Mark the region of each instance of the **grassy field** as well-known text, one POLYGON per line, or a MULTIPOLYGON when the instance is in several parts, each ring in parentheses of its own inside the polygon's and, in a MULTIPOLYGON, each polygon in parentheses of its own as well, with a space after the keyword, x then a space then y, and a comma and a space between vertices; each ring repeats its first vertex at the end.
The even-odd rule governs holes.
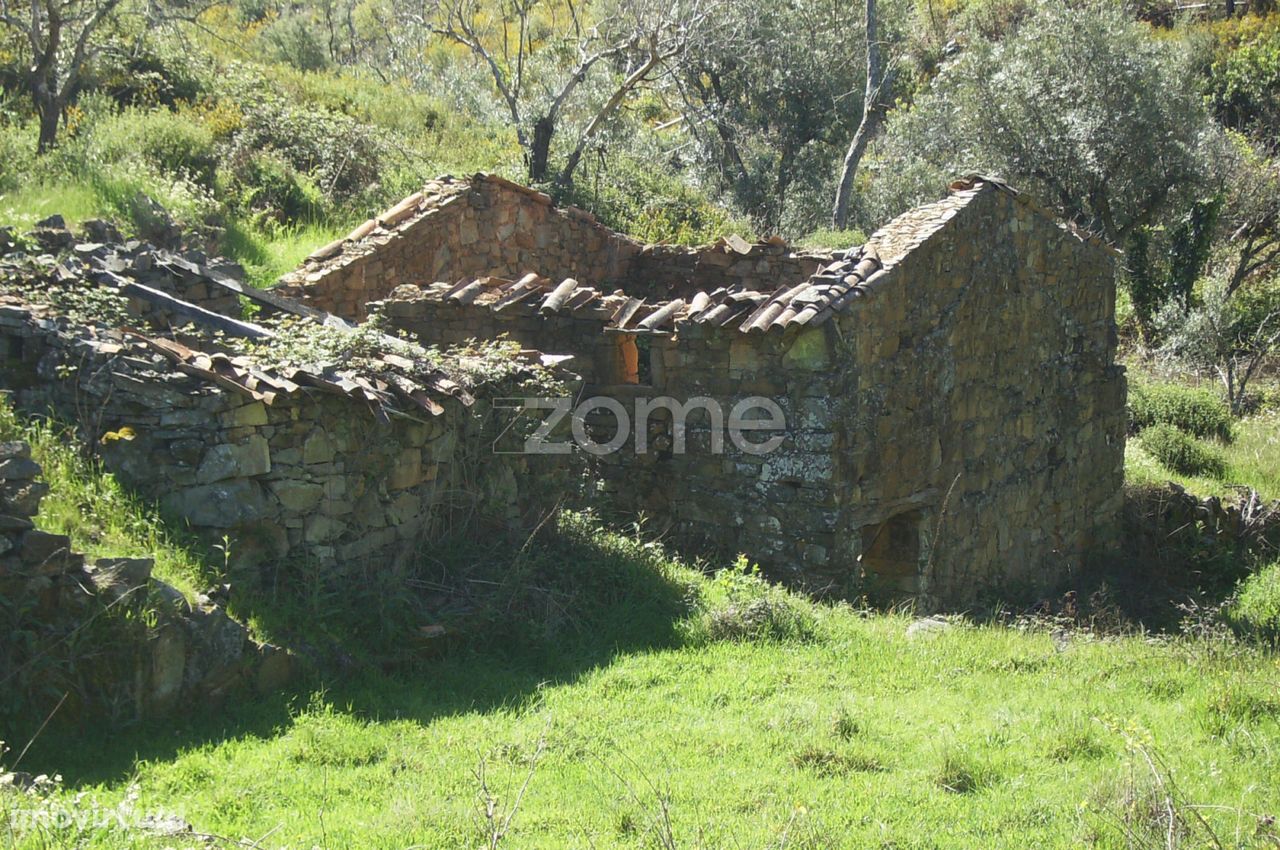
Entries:
MULTIPOLYGON (((498 606, 457 619, 457 636, 410 653, 387 652, 408 624, 382 618, 365 597, 333 598, 285 618, 255 617, 279 641, 309 617, 308 639, 345 634, 354 663, 335 666, 271 700, 195 707, 168 721, 110 731, 49 729, 19 758, 28 740, 10 740, 5 768, 62 776, 62 782, 30 796, 0 791, 0 842, 18 848, 87 848, 243 846, 298 848, 520 847, 723 848, 1276 847, 1280 794, 1280 656, 1231 639, 1097 633, 1044 621, 976 623, 958 619, 923 630, 910 615, 815 604, 763 583, 741 565, 710 578, 636 537, 605 531, 589 517, 569 514, 515 566, 497 560, 482 567, 511 577, 498 606), (164 834, 166 826, 186 822, 191 833, 164 834)), ((82 460, 64 435, 5 416, 0 437, 31 437, 56 491, 44 502, 41 523, 74 534, 78 546, 99 553, 160 555, 159 573, 191 591, 208 566, 151 512, 82 460)))
POLYGON ((1202 495, 1234 496, 1239 486, 1254 487, 1265 500, 1280 499, 1280 413, 1273 411, 1243 419, 1235 425, 1233 441, 1228 444, 1212 441, 1225 455, 1227 467, 1223 477, 1217 478, 1179 475, 1160 465, 1132 440, 1126 445, 1126 478, 1132 484, 1145 484, 1175 481, 1189 490, 1202 495))
MULTIPOLYGON (((371 673, 267 705, 237 706, 215 718, 42 745, 25 769, 60 770, 71 785, 45 804, 56 809, 84 790, 104 809, 131 805, 133 814, 173 811, 207 834, 258 839, 268 847, 491 847, 496 827, 513 847, 996 847, 1159 846, 1172 804, 1187 846, 1208 846, 1202 815, 1227 847, 1275 846, 1264 817, 1280 811, 1280 670, 1274 655, 1210 642, 1156 641, 1138 636, 1103 640, 994 626, 958 626, 909 638, 907 617, 814 610, 815 634, 808 640, 716 641, 672 631, 649 646, 616 651, 598 641, 576 641, 543 663, 463 651, 402 678, 371 673), (1129 829, 1150 841, 1128 843, 1129 829)), ((88 832, 76 846, 133 847, 138 834, 111 827, 88 832)))

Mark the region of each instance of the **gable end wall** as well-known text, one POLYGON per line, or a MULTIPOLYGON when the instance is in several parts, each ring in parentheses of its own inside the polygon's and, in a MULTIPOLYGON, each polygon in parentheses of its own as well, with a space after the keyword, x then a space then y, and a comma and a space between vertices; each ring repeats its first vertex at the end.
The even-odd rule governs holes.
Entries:
POLYGON ((897 514, 910 513, 920 536, 918 574, 886 576, 891 589, 917 593, 927 602, 956 608, 977 600, 996 587, 1048 590, 1078 569, 1087 557, 1113 540, 1122 497, 1125 381, 1122 368, 1114 365, 1114 258, 1102 248, 1084 243, 1006 192, 989 189, 968 203, 953 220, 895 266, 881 291, 841 318, 842 335, 852 343, 854 365, 845 376, 847 397, 859 399, 847 417, 846 452, 837 458, 844 510, 842 533, 855 549, 870 537, 863 531, 897 514))

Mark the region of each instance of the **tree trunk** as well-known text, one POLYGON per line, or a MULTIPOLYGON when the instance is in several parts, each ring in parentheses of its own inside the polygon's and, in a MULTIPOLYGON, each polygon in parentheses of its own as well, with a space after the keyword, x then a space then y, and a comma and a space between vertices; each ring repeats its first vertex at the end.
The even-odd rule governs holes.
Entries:
POLYGON ((531 182, 543 182, 547 179, 550 145, 555 129, 555 119, 550 116, 542 116, 535 123, 529 153, 528 171, 531 182))
POLYGON ((47 93, 47 91, 37 91, 34 98, 37 111, 39 115, 39 132, 37 152, 42 154, 53 148, 57 140, 58 125, 62 115, 63 109, 60 99, 47 93))
POLYGON ((880 101, 883 84, 883 71, 877 34, 876 0, 865 0, 865 25, 867 60, 867 75, 862 118, 844 158, 833 210, 832 223, 835 229, 842 230, 847 226, 849 201, 856 172, 869 140, 876 132, 883 118, 883 109, 880 101))

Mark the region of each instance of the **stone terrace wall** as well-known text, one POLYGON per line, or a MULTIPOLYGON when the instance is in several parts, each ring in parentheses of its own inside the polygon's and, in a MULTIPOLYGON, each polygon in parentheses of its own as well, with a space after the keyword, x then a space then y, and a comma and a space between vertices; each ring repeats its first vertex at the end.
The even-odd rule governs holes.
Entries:
POLYGON ((238 691, 272 692, 283 686, 293 666, 291 656, 277 647, 253 641, 245 627, 229 618, 217 602, 202 594, 191 604, 178 590, 152 577, 150 558, 101 558, 87 564, 83 555, 73 551, 70 538, 35 528, 34 518, 47 487, 26 443, 0 443, 0 612, 0 623, 12 644, 0 658, 0 676, 5 682, 4 698, 0 700, 0 719, 15 707, 12 697, 22 694, 17 720, 33 726, 50 714, 65 693, 69 703, 61 707, 60 719, 110 712, 123 720, 166 713, 178 706, 219 699, 238 691), (154 616, 153 625, 143 625, 144 610, 154 616), (17 640, 19 632, 32 638, 31 642, 17 640))
MULTIPOLYGON (((1114 540, 1122 501, 1125 381, 1122 368, 1114 365, 1114 259, 1042 215, 1030 202, 989 186, 953 197, 947 226, 921 221, 918 244, 881 248, 881 256, 906 254, 869 295, 836 320, 855 366, 831 389, 839 421, 848 425, 837 434, 841 537, 848 545, 844 558, 858 557, 889 586, 951 605, 966 604, 998 586, 1006 595, 1011 587, 1044 588, 1068 577, 1091 551, 1114 540), (885 558, 877 542, 887 540, 915 554, 913 558, 885 558)), ((903 241, 900 231, 884 242, 903 241)))
POLYGON ((566 474, 562 466, 539 466, 539 458, 491 454, 489 407, 482 398, 470 409, 448 398, 443 415, 418 419, 396 416, 383 425, 366 405, 349 397, 303 390, 268 405, 168 369, 168 361, 121 347, 119 337, 85 338, 83 329, 12 306, 0 310, 0 386, 12 390, 18 406, 37 413, 51 408, 80 426, 89 440, 100 443, 103 463, 138 491, 156 499, 206 537, 233 536, 232 556, 243 566, 265 566, 286 557, 305 558, 316 565, 348 572, 367 564, 393 566, 454 523, 490 523, 496 527, 513 527, 553 503, 566 474))

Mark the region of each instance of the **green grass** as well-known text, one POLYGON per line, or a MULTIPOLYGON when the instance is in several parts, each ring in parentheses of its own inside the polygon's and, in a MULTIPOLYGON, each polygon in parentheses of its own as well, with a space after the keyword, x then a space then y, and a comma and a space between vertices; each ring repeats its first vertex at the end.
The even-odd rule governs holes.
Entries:
POLYGON ((858 229, 834 230, 827 229, 815 231, 803 237, 799 242, 799 247, 818 250, 842 250, 863 245, 867 239, 866 233, 858 229))
POLYGON ((154 509, 130 495, 117 481, 86 456, 80 445, 61 427, 44 420, 22 419, 0 398, 0 441, 21 440, 31 442, 33 458, 43 466, 43 480, 50 485, 50 492, 41 503, 37 524, 42 529, 71 536, 74 550, 90 557, 154 557, 154 574, 191 597, 196 593, 203 569, 193 546, 177 537, 154 509))
MULTIPOLYGON (((176 813, 202 834, 257 840, 260 847, 811 848, 1167 847, 1166 811, 1175 812, 1175 847, 1210 847, 1209 828, 1226 848, 1275 847, 1276 831, 1265 819, 1280 812, 1280 658, 1267 648, 1215 640, 1078 634, 957 621, 951 628, 907 638, 910 617, 813 603, 762 583, 743 562, 711 579, 634 536, 604 531, 589 518, 570 514, 513 562, 502 550, 431 551, 439 576, 463 586, 488 575, 503 579, 487 605, 444 617, 452 634, 389 664, 370 654, 270 700, 193 707, 169 721, 111 730, 57 730, 37 739, 18 769, 64 776, 63 785, 29 797, 0 791, 0 835, 13 848, 200 847, 202 838, 149 835, 138 827, 144 815, 176 813)), ((73 534, 80 548, 124 554, 160 553, 160 575, 191 588, 203 567, 192 551, 174 543, 160 519, 85 461, 63 434, 2 415, 0 438, 30 438, 55 490, 42 508, 41 523, 73 534)), ((356 642, 412 643, 404 609, 354 591, 318 602, 296 646, 341 633, 356 642)), ((1232 451, 1251 444, 1252 420, 1232 451)), ((315 588, 296 583, 290 593, 303 598, 315 588)))
MULTIPOLYGON (((1252 835, 1259 816, 1280 810, 1280 708, 1275 657, 1257 651, 1191 642, 1153 643, 1140 637, 1076 641, 1059 650, 1047 633, 965 625, 923 640, 907 640, 905 616, 864 617, 840 609, 821 611, 821 637, 810 642, 690 642, 620 654, 572 672, 514 663, 500 654, 458 653, 403 679, 372 672, 285 703, 235 707, 219 717, 165 731, 147 729, 53 745, 27 769, 60 770, 105 806, 118 806, 136 781, 139 812, 175 811, 206 833, 267 838, 264 847, 486 847, 480 771, 501 819, 529 779, 506 844, 515 847, 767 847, 824 847, 1125 847, 1113 823, 1136 787, 1151 780, 1142 751, 1163 755, 1184 796, 1226 837, 1243 826, 1243 839, 1226 846, 1272 846, 1252 835)), ((129 847, 126 835, 105 831, 84 836, 86 847, 129 847)), ((577 644, 563 646, 563 660, 595 657, 577 644)), ((67 805, 71 789, 53 798, 67 805)))
POLYGON ((245 266, 247 283, 262 288, 271 286, 283 275, 297 267, 311 252, 349 232, 352 226, 345 222, 329 223, 311 223, 264 233, 243 222, 233 221, 226 228, 222 249, 225 254, 245 266))
POLYGON ((20 231, 28 229, 38 221, 55 214, 61 214, 72 225, 107 214, 107 206, 92 186, 85 184, 68 185, 38 185, 26 186, 16 191, 0 194, 0 222, 6 225, 12 225, 20 231))
POLYGON ((1172 480, 1200 495, 1234 496, 1234 485, 1251 487, 1257 490, 1262 498, 1268 500, 1280 498, 1280 413, 1269 412, 1241 420, 1235 425, 1233 442, 1229 444, 1208 441, 1220 449, 1226 460, 1226 470, 1220 478, 1179 475, 1162 466, 1133 439, 1129 440, 1126 449, 1126 478, 1130 484, 1157 484, 1172 480))
MULTIPOLYGON (((281 276, 296 267, 312 251, 348 232, 353 224, 347 221, 299 224, 295 227, 260 229, 245 221, 233 220, 228 223, 219 246, 220 252, 246 267, 246 283, 260 287, 270 286, 281 276)), ((113 190, 120 187, 99 187, 87 183, 83 184, 31 186, 0 196, 0 223, 14 226, 20 232, 52 214, 61 214, 73 229, 87 219, 100 218, 120 221, 120 201, 113 190)), ((126 223, 121 226, 127 231, 130 226, 126 223)))
POLYGON ((1233 624, 1242 630, 1267 640, 1280 642, 1280 560, 1261 568, 1241 582, 1237 597, 1228 612, 1228 617, 1233 624))

